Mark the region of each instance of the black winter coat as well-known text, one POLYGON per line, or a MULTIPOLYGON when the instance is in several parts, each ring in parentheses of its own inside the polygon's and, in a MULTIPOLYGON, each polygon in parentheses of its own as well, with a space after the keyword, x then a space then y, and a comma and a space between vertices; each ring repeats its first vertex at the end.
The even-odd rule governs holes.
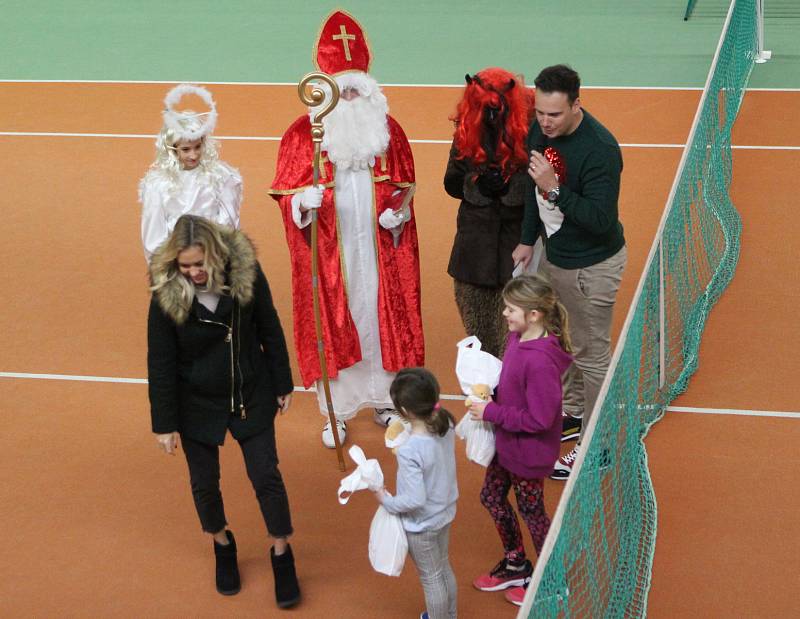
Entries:
POLYGON ((524 171, 517 172, 510 179, 507 193, 497 198, 489 198, 480 193, 474 182, 478 172, 471 162, 457 158, 457 150, 452 146, 444 180, 444 187, 449 195, 461 200, 457 217, 457 228, 448 268, 448 274, 458 281, 478 286, 491 287, 502 287, 510 279, 514 267, 511 255, 520 241, 524 206, 524 194, 527 176, 524 171))
POLYGON ((221 296, 215 313, 210 311, 194 299, 185 320, 179 324, 171 313, 171 306, 154 294, 150 306, 148 322, 148 371, 153 433, 166 433, 176 431, 195 440, 209 444, 223 444, 228 427, 237 441, 252 436, 271 426, 278 408, 277 397, 292 393, 293 383, 285 339, 266 278, 256 261, 249 273, 254 273, 250 299, 241 300, 236 294, 221 296))

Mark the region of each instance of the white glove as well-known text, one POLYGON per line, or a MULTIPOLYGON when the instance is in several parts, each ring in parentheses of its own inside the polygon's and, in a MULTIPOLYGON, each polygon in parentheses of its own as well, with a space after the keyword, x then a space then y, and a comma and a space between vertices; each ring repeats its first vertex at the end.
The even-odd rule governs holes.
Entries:
POLYGON ((384 229, 391 230, 398 227, 405 221, 405 217, 401 214, 395 214, 391 208, 388 208, 379 216, 379 223, 384 229))
POLYGON ((318 185, 307 188, 301 195, 300 201, 303 210, 308 210, 320 208, 323 198, 324 188, 322 185, 318 185))

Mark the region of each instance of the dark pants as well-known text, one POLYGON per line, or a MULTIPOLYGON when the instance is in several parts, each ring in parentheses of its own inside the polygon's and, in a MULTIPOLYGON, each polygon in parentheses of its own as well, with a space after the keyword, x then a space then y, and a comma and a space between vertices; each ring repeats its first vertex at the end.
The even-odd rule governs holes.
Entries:
MULTIPOLYGON (((256 494, 269 536, 278 538, 287 536, 292 533, 292 528, 287 493, 279 470, 274 431, 271 427, 262 432, 239 442, 248 474, 256 494)), ((181 442, 188 463, 192 493, 195 505, 203 530, 210 533, 221 531, 227 524, 220 487, 219 447, 195 441, 183 436, 181 442)))

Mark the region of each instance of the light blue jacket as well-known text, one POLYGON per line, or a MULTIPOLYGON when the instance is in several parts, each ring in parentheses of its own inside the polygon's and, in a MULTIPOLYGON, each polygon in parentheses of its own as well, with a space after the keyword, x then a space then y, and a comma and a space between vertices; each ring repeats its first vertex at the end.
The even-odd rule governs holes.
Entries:
POLYGON ((396 496, 387 496, 383 501, 383 506, 391 513, 400 515, 406 531, 417 532, 438 530, 453 521, 456 511, 456 503, 458 496, 455 457, 455 434, 452 427, 444 437, 430 434, 413 434, 397 451, 398 466, 396 496))

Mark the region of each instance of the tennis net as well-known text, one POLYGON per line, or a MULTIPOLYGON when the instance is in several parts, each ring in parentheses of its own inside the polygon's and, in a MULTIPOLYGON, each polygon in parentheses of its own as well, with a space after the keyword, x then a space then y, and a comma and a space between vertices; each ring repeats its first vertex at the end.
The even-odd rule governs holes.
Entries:
POLYGON ((732 0, 705 87, 662 218, 616 348, 611 365, 572 472, 561 499, 519 617, 645 617, 656 534, 656 503, 643 439, 652 425, 661 417, 672 399, 686 389, 689 378, 696 369, 700 340, 709 311, 732 278, 738 258, 741 220, 728 195, 732 172, 731 133, 754 62, 759 58, 761 0, 732 0))

